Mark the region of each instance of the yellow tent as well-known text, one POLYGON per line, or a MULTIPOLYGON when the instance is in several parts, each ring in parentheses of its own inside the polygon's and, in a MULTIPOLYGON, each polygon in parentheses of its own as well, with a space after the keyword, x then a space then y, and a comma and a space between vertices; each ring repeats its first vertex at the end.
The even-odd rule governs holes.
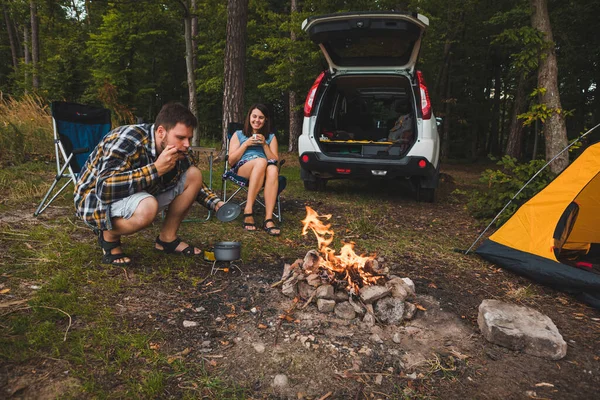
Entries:
POLYGON ((600 308, 600 270, 596 270, 600 252, 600 143, 596 143, 588 148, 567 168, 545 188, 518 209, 516 213, 476 250, 479 255, 501 266, 541 282, 569 292, 581 294, 584 300, 600 308))

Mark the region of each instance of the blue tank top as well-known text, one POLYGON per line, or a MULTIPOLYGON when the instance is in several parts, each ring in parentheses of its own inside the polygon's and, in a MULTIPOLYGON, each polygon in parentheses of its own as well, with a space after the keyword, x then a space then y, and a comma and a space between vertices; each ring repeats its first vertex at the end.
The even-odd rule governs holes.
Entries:
MULTIPOLYGON (((261 145, 257 145, 253 146, 249 146, 241 157, 240 161, 250 160, 256 158, 267 158, 261 145)), ((237 130, 236 134, 241 145, 250 138, 245 135, 241 130, 237 130)), ((273 133, 272 133, 267 136, 266 142, 269 146, 275 136, 273 133)))

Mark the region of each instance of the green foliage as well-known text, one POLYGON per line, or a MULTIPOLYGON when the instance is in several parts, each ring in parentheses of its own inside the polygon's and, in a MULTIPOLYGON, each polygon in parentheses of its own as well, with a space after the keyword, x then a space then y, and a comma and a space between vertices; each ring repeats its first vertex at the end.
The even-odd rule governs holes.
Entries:
MULTIPOLYGON (((531 104, 530 108, 527 112, 517 115, 519 119, 523 120, 523 125, 527 126, 530 125, 536 121, 539 121, 543 123, 555 113, 561 115, 559 114, 563 114, 563 117, 572 116, 575 112, 557 108, 552 108, 548 107, 545 103, 535 103, 535 102, 531 104)), ((530 95, 530 97, 535 98, 546 93, 546 88, 536 88, 530 95)))
MULTIPOLYGON (((474 217, 484 220, 487 225, 497 214, 516 194, 529 179, 545 164, 544 160, 533 160, 527 163, 518 164, 517 160, 505 155, 497 164, 502 168, 496 170, 488 169, 482 173, 479 181, 485 185, 486 189, 473 192, 467 206, 474 217)), ((519 206, 543 189, 555 177, 547 167, 530 183, 520 192, 495 222, 496 226, 500 226, 513 215, 519 206)))
POLYGON ((532 71, 536 70, 538 66, 539 54, 543 48, 548 46, 548 43, 543 41, 543 35, 538 31, 529 26, 521 26, 519 27, 505 30, 498 35, 492 42, 492 44, 500 44, 506 46, 513 51, 510 55, 513 66, 520 72, 525 75, 532 71))

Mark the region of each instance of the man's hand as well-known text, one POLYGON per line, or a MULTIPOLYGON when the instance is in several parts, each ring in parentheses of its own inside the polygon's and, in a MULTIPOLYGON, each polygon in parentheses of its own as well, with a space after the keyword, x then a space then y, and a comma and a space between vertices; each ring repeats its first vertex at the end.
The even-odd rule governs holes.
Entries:
POLYGON ((178 155, 178 151, 176 147, 172 145, 168 145, 160 154, 154 164, 156 166, 159 177, 165 174, 169 171, 174 168, 179 158, 178 155))

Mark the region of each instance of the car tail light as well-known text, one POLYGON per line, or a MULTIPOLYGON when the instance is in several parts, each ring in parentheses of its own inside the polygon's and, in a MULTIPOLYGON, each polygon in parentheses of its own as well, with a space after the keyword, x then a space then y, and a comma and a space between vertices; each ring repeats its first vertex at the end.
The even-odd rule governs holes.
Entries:
POLYGON ((311 115, 314 103, 314 99, 316 95, 318 89, 325 75, 325 71, 323 71, 316 79, 313 84, 308 93, 305 101, 304 110, 304 117, 308 117, 311 115))
POLYGON ((303 163, 308 163, 309 159, 309 156, 305 154, 303 155, 302 155, 301 159, 303 163))
POLYGON ((417 78, 420 90, 421 104, 423 119, 427 120, 431 118, 431 104, 430 99, 426 85, 421 71, 416 71, 417 78))
POLYGON ((351 173, 351 169, 340 168, 336 168, 336 172, 339 174, 349 174, 351 173))
POLYGON ((420 161, 419 159, 418 166, 421 168, 425 168, 427 164, 427 162, 425 160, 421 159, 420 161))

